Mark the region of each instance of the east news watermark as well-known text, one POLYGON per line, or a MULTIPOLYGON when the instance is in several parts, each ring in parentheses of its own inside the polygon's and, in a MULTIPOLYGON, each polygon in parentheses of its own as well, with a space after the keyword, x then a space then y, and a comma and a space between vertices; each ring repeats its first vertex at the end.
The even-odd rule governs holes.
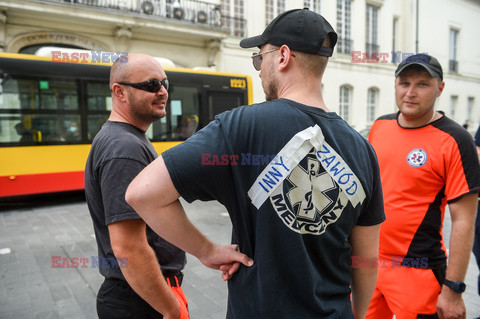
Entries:
POLYGON ((267 165, 273 161, 279 161, 283 164, 282 158, 274 154, 268 155, 248 153, 232 154, 223 154, 201 153, 202 160, 201 161, 201 165, 208 166, 223 166, 228 165, 235 166, 240 165, 245 166, 250 166, 267 165))
POLYGON ((429 265, 428 261, 428 257, 414 257, 393 256, 389 259, 374 257, 376 258, 366 258, 359 256, 351 256, 351 268, 409 268, 418 268, 427 269, 429 265))
POLYGON ((108 258, 99 256, 83 257, 76 257, 70 258, 58 256, 51 256, 51 268, 116 268, 116 269, 128 267, 128 258, 108 258))
MULTIPOLYGON (((416 54, 416 53, 398 51, 382 52, 373 52, 369 53, 360 51, 351 51, 351 57, 352 55, 351 63, 389 63, 396 64, 400 63, 404 60, 416 54)), ((429 53, 421 53, 425 55, 417 55, 418 62, 428 63, 428 58, 425 56, 429 53)))
POLYGON ((58 50, 52 51, 51 52, 51 62, 56 63, 78 63, 82 64, 91 63, 113 63, 118 59, 120 63, 128 63, 128 52, 117 53, 113 52, 97 51, 93 50, 89 52, 79 51, 70 52, 58 50))

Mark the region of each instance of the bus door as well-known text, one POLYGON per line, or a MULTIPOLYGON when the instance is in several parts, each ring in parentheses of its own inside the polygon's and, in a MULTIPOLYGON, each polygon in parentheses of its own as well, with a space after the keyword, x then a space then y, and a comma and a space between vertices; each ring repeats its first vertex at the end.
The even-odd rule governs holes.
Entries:
POLYGON ((207 124, 215 118, 215 115, 219 114, 225 111, 230 110, 236 107, 247 104, 244 92, 208 91, 206 101, 207 101, 204 116, 206 123, 207 124))

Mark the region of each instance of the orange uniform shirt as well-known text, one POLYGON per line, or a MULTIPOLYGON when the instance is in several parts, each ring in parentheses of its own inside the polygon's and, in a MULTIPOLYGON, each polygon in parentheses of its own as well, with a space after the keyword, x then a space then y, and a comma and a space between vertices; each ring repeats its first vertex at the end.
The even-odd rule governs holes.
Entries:
POLYGON ((379 258, 394 262, 397 261, 408 267, 425 268, 433 268, 446 263, 446 251, 443 240, 442 228, 446 204, 457 200, 466 194, 480 192, 480 170, 473 138, 464 128, 445 116, 421 128, 411 129, 399 127, 396 113, 380 117, 373 125, 369 135, 369 140, 377 153, 380 169, 384 198, 386 221, 381 225, 379 258))

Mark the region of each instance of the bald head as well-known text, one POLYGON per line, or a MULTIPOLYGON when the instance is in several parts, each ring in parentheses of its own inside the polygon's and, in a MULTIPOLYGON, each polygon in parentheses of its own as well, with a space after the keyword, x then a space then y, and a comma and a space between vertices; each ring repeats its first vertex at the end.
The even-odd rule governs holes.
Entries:
POLYGON ((161 81, 167 79, 166 74, 159 62, 149 55, 139 54, 130 54, 117 59, 111 67, 110 76, 110 86, 112 93, 112 111, 109 118, 112 121, 117 121, 129 123, 137 127, 145 132, 152 123, 166 115, 166 105, 168 98, 168 91, 158 82, 148 82, 148 84, 157 83, 159 90, 153 91, 149 88, 145 87, 143 83, 154 80, 161 81), (134 85, 141 83, 141 85, 134 85))
POLYGON ((145 54, 128 54, 128 56, 123 56, 118 58, 114 63, 111 68, 110 73, 110 89, 114 83, 121 82, 131 82, 131 75, 137 73, 141 73, 143 68, 151 69, 152 63, 157 65, 161 67, 157 60, 150 56, 145 54))

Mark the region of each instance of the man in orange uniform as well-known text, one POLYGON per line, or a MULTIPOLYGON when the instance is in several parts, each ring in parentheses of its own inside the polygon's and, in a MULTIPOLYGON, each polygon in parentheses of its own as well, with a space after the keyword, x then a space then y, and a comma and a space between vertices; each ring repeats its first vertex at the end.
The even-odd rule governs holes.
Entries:
POLYGON ((371 129, 369 139, 377 153, 384 193, 386 220, 381 227, 377 286, 366 318, 392 318, 394 314, 397 319, 420 318, 465 318, 466 310, 461 294, 465 289, 464 281, 472 246, 475 214, 477 207, 477 194, 480 190, 480 170, 473 138, 463 127, 434 109, 436 98, 440 96, 445 86, 441 65, 435 58, 425 54, 417 54, 406 59, 397 67, 395 84, 396 102, 399 109, 398 113, 383 116, 376 120, 371 129), (447 203, 451 214, 452 226, 449 248, 448 268, 446 249, 443 242, 442 226, 447 203))

